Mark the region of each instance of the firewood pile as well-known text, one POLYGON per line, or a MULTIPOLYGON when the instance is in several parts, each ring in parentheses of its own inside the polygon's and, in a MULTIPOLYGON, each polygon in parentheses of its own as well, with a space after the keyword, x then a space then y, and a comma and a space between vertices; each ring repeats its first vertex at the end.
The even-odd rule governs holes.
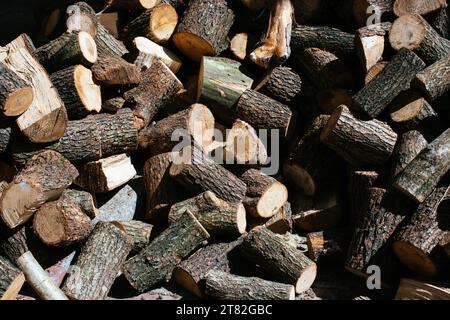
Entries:
POLYGON ((38 14, 40 20, 32 31, 1 42, 0 53, 0 193, 0 298, 7 300, 81 300, 114 299, 143 300, 214 299, 268 300, 275 299, 450 299, 450 291, 450 33, 450 11, 445 0, 162 0, 54 1, 38 14))

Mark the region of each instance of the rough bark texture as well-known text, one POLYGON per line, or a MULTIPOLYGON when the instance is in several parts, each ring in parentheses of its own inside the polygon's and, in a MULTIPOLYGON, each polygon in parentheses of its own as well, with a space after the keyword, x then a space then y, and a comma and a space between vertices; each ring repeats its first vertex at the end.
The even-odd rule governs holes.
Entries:
POLYGON ((23 113, 31 104, 33 100, 33 88, 23 79, 4 64, 0 62, 0 108, 4 115, 9 116, 17 116, 23 113))
POLYGON ((300 76, 292 69, 287 67, 277 67, 267 73, 260 82, 254 89, 270 97, 283 103, 288 104, 292 102, 297 98, 301 91, 301 84, 302 84, 300 76))
POLYGON ((10 125, 6 123, 1 123, 3 121, 0 121, 0 149, 0 153, 4 153, 11 144, 11 135, 12 129, 10 125))
POLYGON ((131 237, 133 244, 132 251, 139 252, 143 249, 148 245, 150 241, 150 237, 153 226, 149 224, 136 220, 130 221, 114 221, 113 224, 125 232, 125 234, 131 237))
POLYGON ((6 258, 0 255, 0 300, 14 300, 19 292, 25 280, 23 273, 11 262, 6 258))
POLYGON ((369 189, 373 187, 374 188, 380 177, 379 173, 375 171, 364 171, 356 170, 353 168, 349 169, 347 190, 348 196, 348 203, 350 215, 350 221, 353 226, 359 220, 362 213, 364 213, 364 205, 368 196, 369 189))
POLYGON ((117 275, 132 247, 132 240, 122 231, 111 223, 105 222, 99 222, 94 229, 91 235, 83 246, 62 288, 65 293, 72 299, 81 300, 98 300, 105 299, 117 275))
POLYGON ((278 211, 275 215, 270 218, 265 224, 266 227, 273 232, 279 234, 284 234, 292 231, 292 212, 290 203, 286 202, 278 211))
POLYGON ((98 54, 102 54, 116 56, 121 57, 130 52, 126 48, 123 43, 112 36, 106 28, 102 24, 98 23, 97 26, 97 34, 94 39, 97 47, 98 54))
POLYGON ((435 100, 443 95, 450 90, 450 55, 449 55, 426 68, 417 74, 411 85, 418 89, 425 94, 427 98, 431 100, 435 100))
POLYGON ((60 200, 67 199, 76 203, 81 209, 85 214, 91 218, 95 218, 98 214, 98 210, 96 207, 93 196, 89 192, 72 189, 67 189, 61 194, 60 200))
POLYGON ((397 16, 401 16, 407 14, 417 14, 424 15, 439 9, 445 5, 446 0, 431 0, 427 1, 413 0, 396 0, 393 7, 393 11, 397 16))
POLYGON ((139 84, 141 80, 141 75, 138 69, 135 65, 129 63, 121 58, 117 56, 109 56, 101 54, 98 58, 96 63, 92 66, 92 70, 93 76, 97 81, 105 85, 118 85, 135 84, 139 84))

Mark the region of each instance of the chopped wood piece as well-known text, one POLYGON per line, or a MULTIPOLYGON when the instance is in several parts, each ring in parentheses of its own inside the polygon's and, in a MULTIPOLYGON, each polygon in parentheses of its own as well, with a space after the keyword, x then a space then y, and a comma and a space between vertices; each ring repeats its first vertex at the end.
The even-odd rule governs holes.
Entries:
POLYGON ((253 277, 245 277, 234 275, 218 270, 211 270, 206 277, 206 294, 211 297, 222 300, 294 300, 295 296, 295 289, 293 285, 284 284, 253 277))
POLYGON ((30 106, 33 100, 33 88, 23 79, 13 71, 7 67, 4 63, 0 62, 0 108, 4 115, 9 116, 18 116, 25 112, 30 106))
POLYGON ((400 92, 409 88, 411 82, 419 71, 425 68, 425 63, 416 55, 410 50, 402 48, 390 61, 380 73, 353 97, 354 106, 372 118, 376 118, 396 97, 400 92))
POLYGON ((174 43, 180 51, 190 59, 196 61, 200 61, 203 56, 215 56, 219 54, 228 47, 227 35, 234 21, 235 16, 225 0, 220 0, 212 2, 205 0, 192 0, 189 4, 172 38, 174 43))
POLYGON ((180 68, 182 64, 181 60, 171 51, 168 49, 163 47, 144 37, 136 37, 133 41, 134 45, 139 53, 134 62, 135 66, 142 71, 148 69, 152 64, 154 60, 159 59, 166 65, 170 68, 173 73, 177 73, 180 68))
POLYGON ((77 258, 62 288, 65 293, 72 299, 81 300, 100 300, 106 297, 116 277, 132 247, 132 240, 122 231, 111 223, 105 222, 98 222, 91 235, 81 249, 80 255, 77 258))
POLYGON ((292 218, 294 226, 304 231, 313 232, 324 230, 328 230, 333 228, 337 226, 342 219, 343 214, 342 209, 340 205, 336 205, 328 208, 313 210, 308 210, 298 214, 294 215, 292 218))
POLYGON ((70 32, 79 31, 83 31, 89 33, 93 38, 97 32, 97 17, 95 11, 85 2, 78 2, 67 7, 66 12, 67 17, 66 22, 67 31, 70 32))
POLYGON ((42 204, 50 200, 57 199, 61 194, 73 181, 78 175, 76 168, 58 152, 48 150, 40 153, 32 157, 19 172, 3 193, 0 200, 1 204, 1 215, 4 222, 11 228, 13 228, 26 222, 42 204))
POLYGON ((68 199, 79 205, 81 209, 85 214, 91 218, 95 218, 98 214, 98 210, 96 207, 93 196, 89 192, 72 189, 66 189, 60 196, 59 200, 68 199))
POLYGON ((50 76, 53 84, 58 91, 66 107, 69 118, 80 118, 85 116, 92 112, 100 112, 102 103, 101 98, 101 88, 97 85, 94 82, 91 70, 88 69, 81 65, 75 65, 54 73, 50 76))
POLYGON ((371 81, 384 69, 388 62, 383 61, 376 64, 371 68, 367 71, 365 78, 365 85, 366 85, 371 81))
POLYGON ((136 104, 133 107, 134 114, 136 118, 136 124, 139 129, 141 129, 147 126, 156 114, 168 104, 177 92, 183 88, 182 84, 175 75, 164 63, 159 60, 153 62, 149 69, 145 70, 142 74, 142 80, 139 86, 125 93, 124 97, 128 102, 136 104))
POLYGON ((239 59, 241 60, 245 60, 251 52, 257 43, 257 39, 253 34, 247 33, 236 33, 238 34, 234 35, 230 42, 230 49, 234 56, 239 59))
POLYGON ((117 227, 122 230, 130 237, 131 237, 133 242, 132 251, 139 252, 143 249, 148 245, 150 241, 150 237, 153 226, 149 224, 136 220, 132 220, 130 221, 113 221, 112 223, 117 227))
POLYGON ((16 119, 16 123, 21 131, 30 141, 40 143, 55 141, 60 138, 64 134, 67 124, 67 113, 57 91, 53 86, 46 71, 39 63, 33 55, 34 47, 29 36, 22 34, 6 46, 8 53, 3 63, 9 68, 16 73, 33 88, 33 101, 31 105, 20 117, 16 119))
POLYGON ((11 262, 6 258, 0 255, 0 300, 15 300, 25 281, 25 278, 22 272, 11 262))
POLYGON ((272 232, 265 227, 256 227, 246 237, 240 248, 244 257, 257 264, 263 268, 266 272, 270 274, 273 279, 280 282, 294 285, 296 293, 301 293, 309 289, 316 277, 316 264, 295 247, 291 245, 282 237, 272 232))
POLYGON ((231 270, 229 255, 236 247, 242 243, 242 237, 232 242, 226 243, 211 244, 198 250, 193 254, 178 265, 173 271, 172 277, 176 283, 196 295, 197 297, 204 298, 204 281, 210 271, 215 270, 220 270, 226 272, 230 272, 231 270))
POLYGON ((265 37, 257 47, 250 55, 250 59, 259 66, 267 69, 270 65, 277 64, 281 64, 287 61, 291 53, 290 42, 294 16, 294 6, 292 0, 276 0, 271 10, 269 23, 265 37))
POLYGON ((434 11, 446 5, 446 0, 429 0, 425 1, 417 0, 395 0, 393 8, 394 13, 398 16, 402 16, 406 14, 417 14, 424 15, 434 11))
POLYGON ((426 95, 426 97, 433 101, 440 97, 450 90, 450 55, 449 55, 426 68, 417 74, 415 78, 412 83, 412 86, 418 89, 426 95))
POLYGON ((121 154, 119 155, 113 156, 96 161, 84 164, 80 169, 80 175, 75 181, 75 183, 85 189, 95 193, 104 193, 115 189, 120 186, 125 184, 136 175, 136 171, 131 162, 131 159, 125 154, 121 154))
MULTIPOLYGON (((9 123, 5 122, 7 121, 0 120, 0 153, 2 153, 6 152, 9 146, 12 146, 12 139, 11 132, 12 134, 12 129, 9 123)), ((3 180, 5 179, 0 179, 3 180)))
POLYGON ((105 221, 109 222, 114 221, 131 221, 136 213, 137 205, 137 201, 143 194, 143 190, 141 190, 135 186, 125 185, 110 199, 104 204, 99 208, 99 212, 96 218, 91 222, 96 223, 99 221, 105 221))
POLYGON ((96 80, 102 84, 107 85, 118 85, 135 84, 139 84, 141 80, 141 74, 136 66, 127 62, 120 57, 114 56, 99 55, 97 61, 92 67, 92 72, 93 76, 96 80))
POLYGON ((294 71, 290 68, 286 67, 276 67, 265 74, 260 82, 256 86, 254 89, 274 99, 284 103, 288 104, 292 102, 297 98, 301 91, 301 84, 302 84, 300 76, 294 71))
POLYGON ((99 23, 97 25, 97 34, 94 39, 97 46, 98 55, 99 54, 111 55, 121 57, 129 52, 123 43, 115 38, 109 32, 104 26, 99 23))
POLYGON ((427 276, 435 276, 438 272, 438 268, 430 255, 433 250, 450 230, 448 211, 450 207, 450 191, 448 187, 436 188, 417 209, 404 226, 397 232, 393 246, 394 251, 401 262, 407 267, 417 273, 427 276))
POLYGON ((365 72, 369 70, 377 63, 382 60, 385 51, 388 33, 392 25, 389 21, 384 23, 376 24, 361 28, 357 30, 355 38, 355 46, 358 57, 362 65, 365 72))
POLYGON ((346 106, 339 106, 331 116, 329 121, 322 131, 320 140, 343 157, 346 161, 355 166, 370 164, 385 164, 389 159, 394 149, 397 139, 397 134, 386 124, 375 119, 370 121, 363 121, 355 118, 351 113, 346 106))
POLYGON ((409 163, 401 174, 397 178, 394 183, 394 187, 421 204, 438 184, 442 177, 447 173, 450 168, 450 130, 447 130, 427 146, 416 158, 409 163))
POLYGON ((292 212, 290 203, 286 202, 278 211, 275 215, 270 218, 265 224, 266 227, 273 232, 279 234, 284 234, 292 231, 292 212))
POLYGON ((355 225, 362 213, 364 213, 364 206, 366 202, 368 195, 369 189, 375 186, 378 181, 380 177, 379 173, 375 171, 366 171, 356 170, 350 167, 349 171, 347 189, 350 221, 352 225, 355 225))
POLYGON ((209 234, 201 225, 191 212, 186 211, 176 222, 172 224, 162 233, 137 255, 127 261, 124 266, 123 271, 124 275, 133 287, 140 292, 144 292, 156 284, 166 279, 171 277, 173 270, 180 261, 187 256, 203 242, 209 238, 209 234))
POLYGON ((227 202, 218 198, 213 192, 207 191, 193 198, 177 203, 172 206, 168 215, 169 223, 173 223, 179 219, 183 215, 185 211, 190 211, 198 220, 205 229, 213 236, 229 235, 233 236, 245 233, 247 223, 246 222, 246 212, 244 206, 240 203, 235 204, 227 202))
POLYGON ((307 235, 308 255, 312 260, 320 264, 333 263, 343 261, 345 258, 349 242, 348 230, 344 229, 334 229, 332 230, 308 233, 307 235))
POLYGON ((66 197, 63 197, 55 201, 45 203, 39 208, 34 216, 33 223, 33 230, 42 242, 49 246, 61 247, 70 245, 81 242, 88 238, 92 230, 91 221, 81 208, 78 203, 66 197))
POLYGON ((428 281, 425 282, 406 278, 402 278, 395 297, 395 300, 450 300, 450 290, 449 286, 437 283, 433 283, 428 281))
POLYGON ((110 112, 114 113, 121 109, 122 109, 125 104, 125 99, 124 99, 121 97, 113 97, 115 98, 103 99, 102 102, 102 109, 107 111, 110 112))
POLYGON ((428 64, 432 64, 436 62, 450 54, 450 40, 441 37, 428 23, 422 16, 415 14, 408 14, 400 16, 393 24, 389 36, 389 40, 392 46, 395 50, 399 50, 402 48, 406 48, 415 52, 428 64))

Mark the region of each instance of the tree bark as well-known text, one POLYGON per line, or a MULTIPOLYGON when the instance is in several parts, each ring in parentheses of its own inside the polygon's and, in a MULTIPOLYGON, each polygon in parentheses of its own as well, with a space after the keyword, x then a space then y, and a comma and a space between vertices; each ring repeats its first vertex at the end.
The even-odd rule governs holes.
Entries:
POLYGON ((288 104, 294 102, 301 92, 301 84, 302 84, 300 76, 294 71, 290 68, 286 67, 276 67, 268 72, 258 84, 256 85, 255 90, 260 92, 270 97, 283 103, 288 104))
POLYGON ((15 300, 25 281, 23 273, 11 262, 6 258, 0 255, 0 300, 15 300))
POLYGON ((278 211, 275 215, 270 218, 265 224, 266 227, 273 232, 279 234, 284 234, 292 231, 292 224, 293 226, 292 217, 292 212, 290 203, 286 202, 278 211))
POLYGON ((99 82, 104 85, 110 86, 111 85, 116 85, 139 84, 142 78, 139 70, 135 65, 131 64, 119 57, 113 56, 100 55, 97 61, 92 67, 92 73, 94 78, 99 82))
POLYGON ((132 220, 130 221, 116 221, 112 222, 114 225, 123 231, 131 238, 133 242, 132 251, 137 253, 144 249, 150 242, 150 238, 153 227, 152 225, 136 220, 132 220))
POLYGON ((431 100, 435 100, 443 95, 450 90, 450 55, 449 55, 426 68, 417 74, 415 78, 412 83, 412 86, 418 89, 425 94, 427 98, 431 100))
POLYGON ((123 43, 112 36, 106 28, 98 22, 97 27, 97 34, 94 39, 97 46, 98 55, 99 54, 109 55, 121 57, 129 52, 123 43))
POLYGON ((66 189, 60 196, 59 200, 67 199, 77 204, 86 215, 91 218, 95 218, 98 214, 98 210, 92 196, 89 192, 72 189, 66 189))
POLYGON ((30 106, 34 98, 33 89, 28 83, 13 71, 7 67, 4 63, 0 62, 0 108, 5 116, 18 116, 25 112, 30 106))

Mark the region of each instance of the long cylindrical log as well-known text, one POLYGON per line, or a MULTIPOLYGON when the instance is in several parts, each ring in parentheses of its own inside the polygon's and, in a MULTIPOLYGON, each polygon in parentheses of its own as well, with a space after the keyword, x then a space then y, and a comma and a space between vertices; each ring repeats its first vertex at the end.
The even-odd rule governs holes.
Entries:
POLYGON ((132 240, 122 231, 111 223, 105 222, 99 222, 94 229, 91 235, 83 246, 62 288, 65 293, 72 299, 81 300, 95 300, 104 299, 107 295, 123 264, 132 247, 132 240))
POLYGON ((170 50, 157 44, 149 39, 142 37, 137 37, 132 41, 138 53, 134 63, 139 70, 143 71, 149 68, 152 64, 154 60, 159 59, 170 68, 172 72, 176 74, 180 68, 182 64, 181 60, 170 50))
POLYGON ((104 85, 116 85, 139 84, 141 80, 141 76, 140 71, 135 65, 129 63, 123 59, 117 56, 106 55, 100 54, 96 62, 92 67, 92 72, 94 79, 104 85))
POLYGON ((4 115, 9 116, 18 116, 27 110, 27 109, 31 104, 33 100, 33 89, 25 80, 21 78, 4 64, 0 62, 0 108, 4 115))
POLYGON ((412 83, 412 86, 418 89, 425 94, 427 98, 431 100, 435 100, 443 95, 450 90, 450 54, 448 56, 440 60, 426 68, 417 74, 415 78, 412 83))
POLYGON ((316 277, 316 264, 307 257, 295 247, 290 244, 283 238, 264 227, 257 227, 249 233, 240 247, 243 256, 253 262, 261 266, 264 270, 270 274, 273 279, 280 282, 294 285, 297 293, 301 293, 309 289, 316 277))
POLYGON ((339 106, 331 116, 329 121, 322 131, 320 140, 343 157, 348 162, 354 166, 372 164, 377 165, 386 163, 393 152, 397 139, 397 134, 386 124, 375 119, 370 121, 363 121, 355 118, 351 113, 346 106, 339 106))
POLYGON ((117 227, 124 231, 129 237, 131 237, 133 243, 132 247, 132 251, 139 252, 146 247, 149 243, 151 234, 153 227, 152 225, 136 220, 132 220, 130 221, 113 221, 112 223, 117 227))
POLYGON ((443 176, 447 173, 450 168, 450 130, 447 130, 432 142, 412 161, 408 164, 404 170, 396 179, 393 186, 419 203, 423 202, 438 184, 443 176))
POLYGON ((112 35, 109 32, 102 24, 98 23, 97 26, 97 33, 94 39, 97 47, 98 54, 103 54, 116 56, 121 57, 129 52, 125 46, 122 42, 118 40, 112 35))
POLYGON ((398 16, 402 16, 406 14, 417 14, 424 15, 430 13, 439 9, 440 8, 445 6, 446 0, 431 0, 427 1, 413 0, 395 0, 393 7, 394 13, 398 16))
POLYGON ((25 281, 23 273, 11 262, 6 258, 0 255, 0 300, 14 300, 21 289, 25 281))
POLYGON ((124 266, 123 271, 124 275, 133 287, 140 292, 144 292, 159 282, 171 277, 173 270, 179 262, 200 245, 205 240, 209 239, 209 234, 189 211, 186 211, 183 216, 170 226, 137 255, 127 261, 124 266))
POLYGON ((295 214, 292 218, 294 226, 302 231, 315 232, 323 230, 327 230, 331 229, 335 227, 341 222, 343 215, 342 209, 340 205, 336 203, 336 205, 321 209, 314 209, 308 210, 295 214))
POLYGON ((283 103, 288 104, 294 101, 299 95, 301 91, 301 79, 299 75, 294 71, 290 68, 286 67, 276 67, 268 72, 258 84, 256 85, 255 90, 260 92, 270 97, 283 103))

